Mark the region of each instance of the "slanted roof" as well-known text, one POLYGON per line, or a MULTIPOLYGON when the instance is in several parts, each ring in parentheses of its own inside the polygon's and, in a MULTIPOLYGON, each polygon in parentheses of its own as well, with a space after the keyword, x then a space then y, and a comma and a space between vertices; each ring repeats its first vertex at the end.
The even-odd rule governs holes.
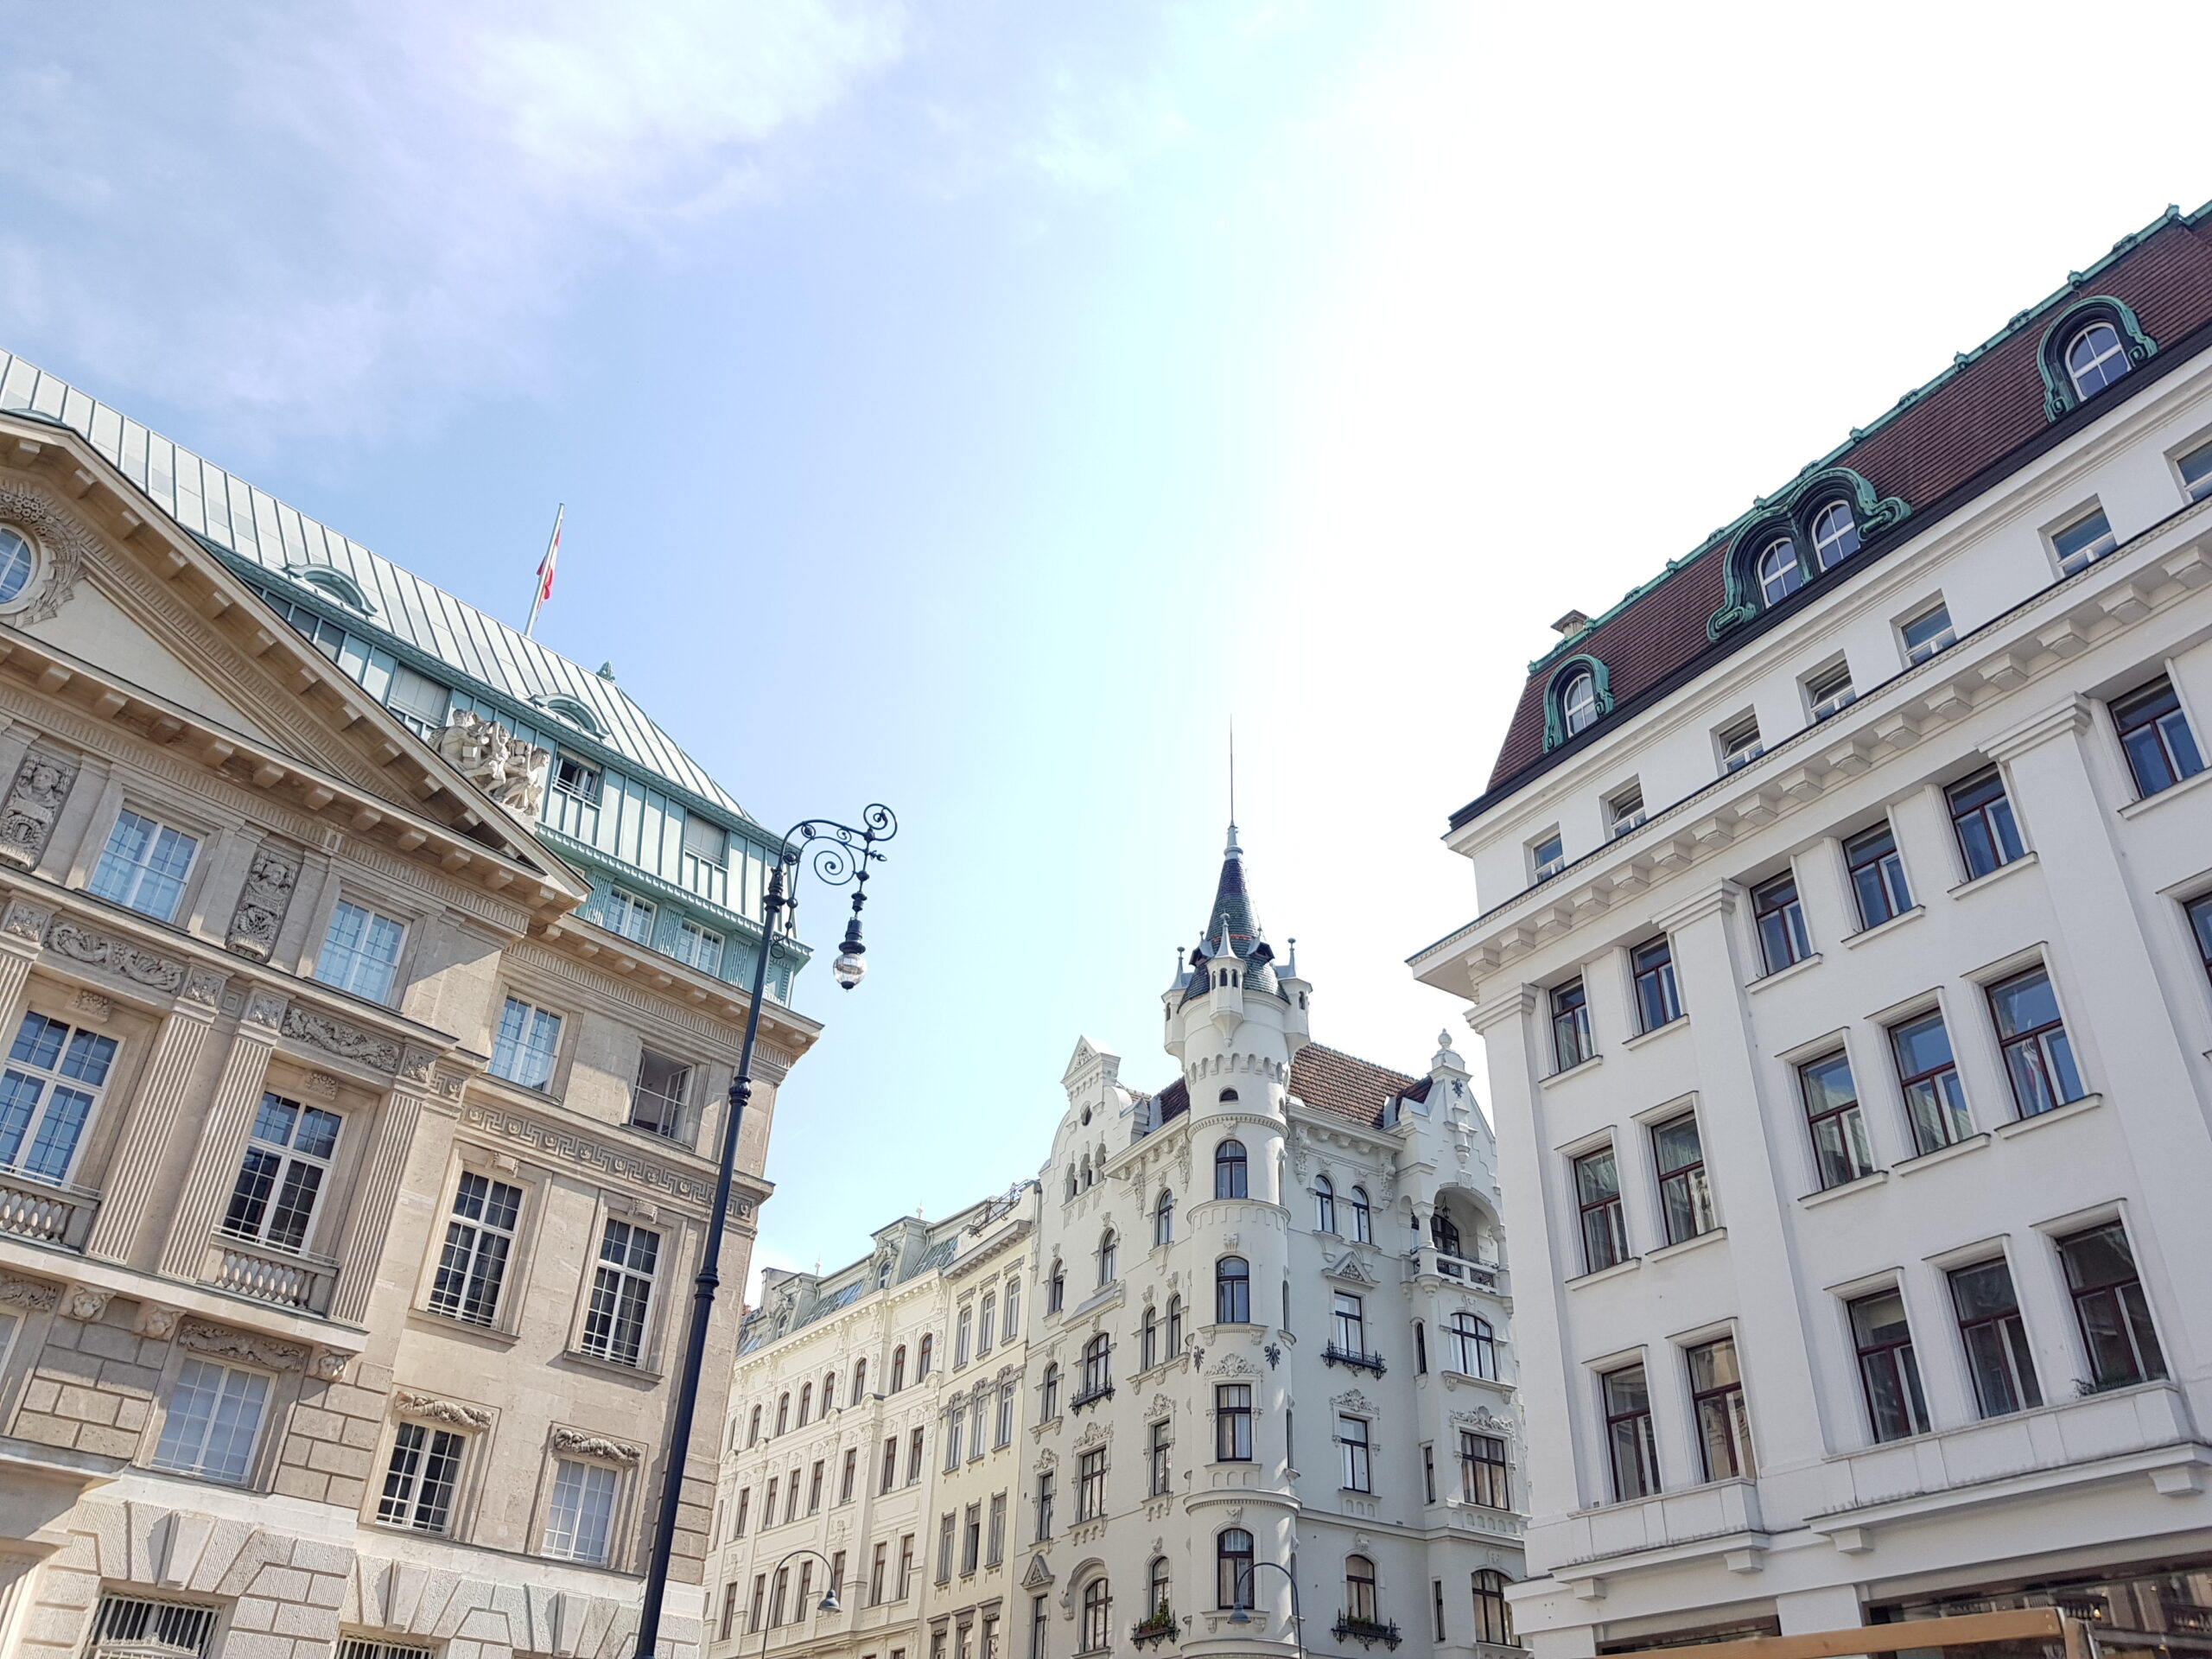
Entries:
POLYGON ((1288 1090, 1311 1109, 1324 1112, 1366 1127, 1383 1127, 1385 1105, 1393 1098, 1426 1099, 1431 1079, 1414 1077, 1318 1044, 1308 1044, 1294 1058, 1288 1090))
MULTIPOLYGON (((637 767, 642 778, 660 779, 747 822, 743 808, 616 685, 149 429, 17 356, 0 351, 0 410, 29 411, 79 432, 187 531, 285 582, 302 569, 332 568, 353 584, 374 608, 358 622, 519 702, 560 715, 558 699, 572 699, 589 711, 598 724, 597 741, 637 767)), ((327 600, 327 588, 309 588, 327 600)))

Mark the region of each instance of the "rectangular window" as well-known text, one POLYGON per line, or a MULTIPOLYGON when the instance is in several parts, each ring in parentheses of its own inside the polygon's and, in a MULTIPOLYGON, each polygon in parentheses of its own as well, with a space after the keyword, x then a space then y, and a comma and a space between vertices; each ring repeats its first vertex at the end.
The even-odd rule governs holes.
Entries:
POLYGON ((666 1138, 681 1139, 693 1069, 688 1063, 643 1050, 631 1096, 631 1124, 666 1138))
POLYGON ((321 1192, 327 1175, 342 1120, 337 1115, 268 1093, 262 1098, 221 1228, 225 1232, 296 1252, 305 1249, 321 1192))
POLYGON ((1647 813, 1640 785, 1635 785, 1621 790, 1606 802, 1610 836, 1615 837, 1627 834, 1646 821, 1647 813))
POLYGON ((857 1470, 857 1448, 848 1448, 844 1453, 842 1465, 837 1502, 841 1504, 851 1502, 854 1497, 857 1470))
POLYGON ((1147 1442, 1147 1496, 1155 1497, 1168 1495, 1171 1484, 1170 1453, 1171 1450, 1168 1426, 1165 1421, 1148 1425, 1147 1442))
POLYGON ((1001 1492, 992 1495, 989 1506, 985 1564, 994 1567, 1000 1565, 1004 1558, 1007 1504, 1007 1494, 1001 1492))
POLYGON ((265 1376, 197 1359, 187 1359, 177 1375, 153 1462, 156 1467, 232 1484, 245 1482, 268 1398, 269 1380, 265 1376))
POLYGON ((728 832, 723 827, 695 814, 686 814, 681 834, 684 855, 715 867, 726 867, 728 861, 728 832))
POLYGON ((341 900, 334 910, 322 946, 316 957, 315 974, 316 979, 371 1001, 383 1003, 389 1000, 405 931, 404 923, 341 900))
POLYGON ((2042 1404, 2042 1397, 2012 1281, 2006 1263, 2001 1259, 1949 1272, 1948 1278, 1981 1416, 1994 1417, 2042 1404))
POLYGON ((2007 1069, 2020 1117, 2031 1117, 2082 1096, 2085 1093, 2047 971, 2037 968, 1989 988, 1987 994, 1998 1028, 2007 1069))
POLYGON ((450 711, 451 694, 448 688, 403 664, 395 666, 386 701, 391 713, 421 736, 432 740, 447 723, 450 711))
POLYGON ((671 953, 680 961, 711 976, 718 976, 721 969, 724 944, 722 936, 689 918, 683 918, 671 941, 671 953))
POLYGON ((1804 690, 1812 720, 1816 723, 1838 714, 1857 698, 1847 664, 1838 664, 1811 677, 1805 682, 1804 690))
POLYGON ((1993 767, 1951 786, 1945 791, 1955 834, 1969 880, 1985 875, 2023 856, 2023 845, 2000 773, 1993 767))
POLYGON ((1001 1383, 999 1392, 994 1435, 994 1448, 1002 1448, 1013 1440, 1015 1393, 1015 1382, 1010 1379, 1001 1383))
POLYGON ((1532 845, 1530 853, 1534 880, 1541 882, 1558 874, 1566 865, 1562 838, 1555 830, 1532 845))
POLYGON ((1342 1486, 1346 1490, 1364 1494, 1372 1491, 1370 1446, 1368 1420, 1351 1415, 1338 1415, 1337 1437, 1342 1455, 1342 1486))
POLYGON ((2202 770, 2202 760, 2170 679, 2164 676, 2111 704, 2113 718, 2140 796, 2152 796, 2202 770))
POLYGON ((569 1459, 558 1460, 541 1552, 547 1555, 591 1564, 605 1564, 608 1559, 618 1476, 611 1467, 569 1459))
POLYGON ((1632 971, 1641 1030, 1653 1031, 1681 1017, 1681 1009, 1669 938, 1663 935, 1636 946, 1631 952, 1632 971))
POLYGON ((1249 1384, 1222 1384, 1216 1387, 1217 1461, 1251 1461, 1254 1457, 1252 1428, 1253 1392, 1249 1384))
POLYGON ((1715 739, 1723 775, 1731 772, 1747 764, 1764 752, 1756 715, 1748 715, 1716 733, 1715 739))
POLYGON ((925 1430, 917 1427, 912 1432, 909 1441, 906 1484, 918 1484, 922 1475, 925 1445, 925 1430))
POLYGON ((633 942, 650 944, 652 937, 656 908, 653 903, 619 889, 611 892, 604 914, 609 930, 633 942))
POLYGON ((2212 977, 2212 895, 2206 895, 2188 902, 2185 910, 2200 956, 2209 977, 2212 977))
POLYGON ((91 893, 164 922, 173 921, 199 842, 196 837, 127 810, 120 812, 88 886, 91 893))
POLYGON ((732 1533, 733 1537, 741 1538, 746 1535, 749 1510, 750 1497, 752 1489, 748 1487, 740 1491, 736 1506, 732 1533))
POLYGON ((979 1359, 992 1351, 995 1333, 995 1316, 996 1299, 995 1294, 986 1294, 980 1300, 978 1312, 976 1355, 979 1359))
POLYGON ((1433 1504, 1437 1500, 1433 1446, 1424 1442, 1421 1448, 1423 1471, 1423 1484, 1426 1503, 1433 1504))
POLYGON ((1493 1510, 1510 1510, 1510 1475, 1506 1443, 1503 1438, 1462 1430, 1459 1436, 1462 1501, 1493 1510))
POLYGON ((600 769, 572 755, 563 753, 558 756, 555 767, 554 782, 557 790, 587 804, 596 806, 601 799, 602 775, 600 769))
POLYGON ((1628 1249, 1614 1149, 1609 1147, 1577 1157, 1573 1163, 1586 1272, 1596 1272, 1616 1265, 1627 1258, 1628 1249))
POLYGON ((1668 1243, 1678 1243, 1711 1230, 1718 1224, 1695 1114, 1687 1113, 1652 1128, 1651 1136, 1668 1243))
POLYGON ((1713 1481, 1756 1475, 1745 1395, 1733 1339, 1722 1338, 1687 1350, 1693 1405, 1705 1478, 1713 1481))
POLYGON ((1333 1342, 1340 1353, 1363 1357, 1366 1352, 1363 1301, 1357 1294, 1334 1293, 1332 1300, 1333 1342))
POLYGON ((2179 457, 2177 463, 2186 497, 2191 502, 2201 500, 2212 494, 2212 442, 2207 442, 2179 457))
POLYGON ((884 1541, 874 1544, 871 1558, 868 1593, 868 1605, 878 1605, 884 1602, 887 1587, 888 1542, 884 1541))
POLYGON ((492 1074, 528 1088, 545 1089, 552 1077, 563 1017, 509 995, 505 1000, 489 1068, 492 1074))
POLYGON ((1046 1595, 1038 1594, 1032 1597, 1032 1608, 1028 1659, 1048 1659, 1049 1615, 1046 1595))
POLYGON ((1840 1052, 1797 1067, 1821 1187, 1825 1189, 1862 1179, 1874 1171, 1874 1164, 1847 1057, 1840 1052))
POLYGON ((1595 1052, 1584 983, 1580 977, 1550 991, 1551 1016, 1556 1070, 1565 1071, 1592 1058, 1595 1052))
POLYGON ((1862 1387, 1874 1438, 1880 1442, 1929 1433, 1929 1421, 1901 1293, 1893 1288, 1854 1300, 1847 1304, 1862 1387))
POLYGON ((1942 1014, 1933 1013, 1890 1028, 1889 1034, 1917 1152, 1924 1154, 1953 1144, 1974 1133, 1942 1014))
POLYGON ((818 1512, 822 1504, 825 1471, 825 1460, 817 1459, 811 1464, 807 1497, 807 1513, 810 1516, 818 1512))
POLYGON ((1055 1492, 1055 1475, 1051 1471, 1040 1471, 1037 1478, 1035 1493, 1035 1541, 1043 1542, 1052 1538, 1053 1506, 1055 1492))
POLYGON ((1784 874, 1751 891, 1753 916, 1765 973, 1773 974, 1811 955, 1809 938, 1793 874, 1784 874))
POLYGON ((512 1250, 523 1196, 522 1189, 474 1173, 463 1173, 457 1185, 440 1263, 429 1300, 432 1310, 478 1325, 490 1325, 495 1321, 506 1267, 512 1250))
POLYGON ((1101 1448, 1084 1452, 1078 1457, 1078 1484, 1077 1520, 1096 1519, 1103 1515, 1105 1493, 1106 1452, 1101 1448))
POLYGON ((2089 1356, 2094 1384, 2100 1389, 2120 1387, 2166 1376, 2167 1370, 2124 1227, 2116 1220, 2061 1239, 2057 1242, 2085 1350, 2089 1356))
POLYGON ((1644 1368, 1639 1364, 1602 1374, 1600 1383, 1614 1497, 1618 1501, 1626 1501, 1656 1493, 1659 1490, 1655 1439, 1644 1368))
POLYGON ((215 1608, 105 1594, 99 1602, 90 1652, 97 1659, 120 1653, 135 1656, 137 1659, 197 1659, 207 1651, 219 1617, 215 1608))
POLYGON ((939 1585, 948 1584, 951 1579, 952 1558, 957 1517, 953 1512, 941 1514, 934 1580, 939 1585))
POLYGON ((963 1576, 971 1575, 977 1570, 981 1555, 982 1525, 981 1503, 972 1503, 966 1506, 962 1534, 961 1559, 961 1572, 963 1576))
POLYGON ((2101 506, 2052 534, 2052 544, 2062 575, 2072 575, 2116 549, 2117 540, 2101 506))
POLYGON ((1917 664, 1955 643, 1957 639, 1945 603, 1939 602, 1899 626, 1907 665, 1917 664))
POLYGON ((766 1573, 756 1574, 748 1617, 748 1631, 758 1631, 763 1628, 765 1616, 767 1578, 766 1573))
POLYGON ((584 1352, 628 1365, 642 1364, 661 1237, 658 1233, 614 1218, 607 1219, 581 1344, 584 1352))
POLYGON ((10 1052, 7 1066, 0 1075, 0 1166, 59 1184, 68 1179, 85 1131, 111 1071, 118 1046, 114 1039, 33 1013, 25 1013, 10 1052))
POLYGON ((378 1521, 385 1524, 441 1534, 448 1530, 453 1498, 466 1444, 461 1434, 407 1421, 397 1426, 379 1504, 378 1521))
POLYGON ((906 1534, 900 1537, 900 1554, 897 1589, 899 1599, 902 1601, 909 1597, 916 1568, 917 1535, 906 1534))
POLYGON ((1845 842, 1843 850, 1862 928, 1875 927, 1912 908, 1912 900, 1892 830, 1886 821, 1845 842))
POLYGON ((882 1465, 880 1476, 879 1493, 888 1493, 896 1483, 899 1441, 896 1434, 887 1438, 884 1443, 882 1465))

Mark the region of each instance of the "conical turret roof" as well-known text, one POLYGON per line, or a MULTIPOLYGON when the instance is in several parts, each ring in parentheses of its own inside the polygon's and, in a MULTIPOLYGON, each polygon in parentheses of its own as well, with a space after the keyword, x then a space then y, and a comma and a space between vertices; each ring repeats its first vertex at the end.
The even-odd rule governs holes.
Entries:
POLYGON ((1247 891, 1242 851, 1233 822, 1230 826, 1217 891, 1192 963, 1192 970, 1185 1000, 1206 989, 1206 977, 1197 970, 1201 963, 1230 954, 1244 962, 1244 989, 1281 995, 1270 964, 1274 952, 1266 943, 1247 891))

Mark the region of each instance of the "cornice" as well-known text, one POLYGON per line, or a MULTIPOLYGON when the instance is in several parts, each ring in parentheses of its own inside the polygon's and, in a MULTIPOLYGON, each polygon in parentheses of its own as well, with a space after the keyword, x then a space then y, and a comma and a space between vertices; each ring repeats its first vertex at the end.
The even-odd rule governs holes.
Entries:
POLYGON ((2089 700, 2077 692, 2059 703, 2031 716, 1996 735, 1985 740, 1980 747, 1993 760, 2006 764, 2049 741, 2088 729, 2094 721, 2089 700))
POLYGON ((1738 900, 1738 892, 1733 883, 1723 881, 1704 889, 1653 918, 1656 927, 1670 933, 1712 917, 1724 917, 1733 912, 1738 900))
POLYGON ((1471 1027, 1487 1039, 1491 1029, 1510 1019, 1527 1017, 1533 1014, 1537 1006, 1537 993, 1533 987, 1522 985, 1507 988, 1491 1000, 1476 1003, 1466 1010, 1465 1018, 1471 1027))
POLYGON ((1022 1217, 1004 1230, 981 1249, 966 1258, 957 1258, 940 1271, 942 1277, 948 1281, 955 1281, 964 1277, 972 1270, 1004 1255, 1010 1248, 1028 1239, 1035 1230, 1034 1224, 1028 1217, 1022 1217))

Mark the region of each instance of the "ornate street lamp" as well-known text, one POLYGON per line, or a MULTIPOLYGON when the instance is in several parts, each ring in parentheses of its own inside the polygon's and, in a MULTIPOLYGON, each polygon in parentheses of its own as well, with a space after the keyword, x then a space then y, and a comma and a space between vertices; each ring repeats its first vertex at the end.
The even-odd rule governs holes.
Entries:
POLYGON ((1265 1567, 1283 1573, 1289 1586, 1293 1632, 1298 1655, 1304 1659, 1302 1618, 1299 1603, 1299 1591, 1294 1574, 1284 1565, 1270 1560, 1255 1560, 1240 1573, 1231 1592, 1236 1604, 1226 1622, 1231 1625, 1248 1626, 1252 1623, 1248 1610, 1251 1604, 1252 1581, 1258 1569, 1265 1567))
MULTIPOLYGON (((752 1090, 752 1067, 768 964, 779 938, 790 937, 795 928, 799 867, 810 855, 816 876, 831 887, 852 887, 851 912, 832 976, 843 989, 855 988, 866 971, 861 921, 872 863, 885 858, 878 848, 897 834, 897 818, 887 807, 875 803, 864 810, 861 829, 820 818, 803 821, 786 834, 761 899, 761 931, 739 1065, 730 1084, 715 1192, 695 1289, 693 1309, 663 1478, 663 1485, 635 1650, 636 1659, 654 1659, 702 1370, 719 1280, 718 1267, 731 1197, 742 1119, 752 1090)), ((838 1611, 834 1592, 824 1597, 821 1611, 838 1611)))

